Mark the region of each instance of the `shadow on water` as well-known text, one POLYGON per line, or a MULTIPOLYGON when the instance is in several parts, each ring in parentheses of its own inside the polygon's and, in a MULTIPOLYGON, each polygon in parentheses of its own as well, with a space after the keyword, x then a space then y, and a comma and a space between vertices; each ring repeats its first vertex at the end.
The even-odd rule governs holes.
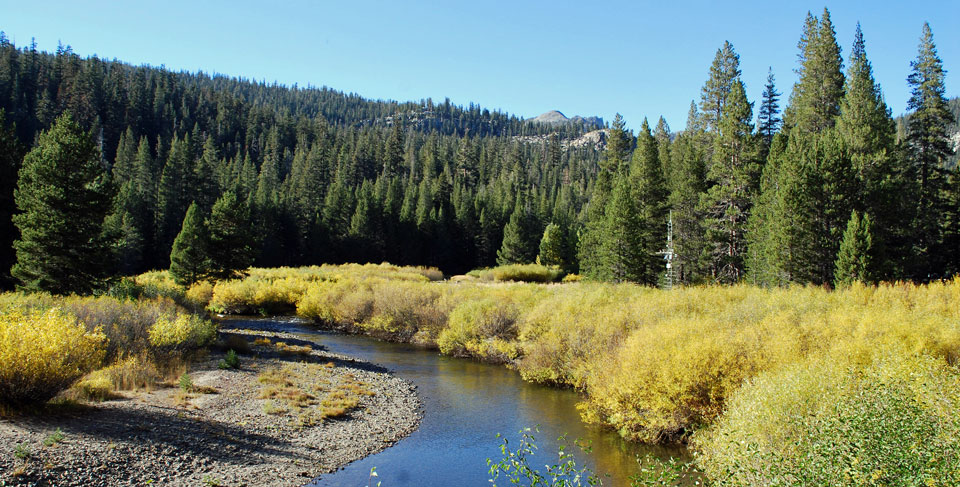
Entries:
POLYGON ((580 466, 586 465, 599 474, 607 475, 603 485, 622 486, 629 485, 629 477, 638 472, 637 456, 651 453, 663 459, 687 455, 682 448, 644 446, 625 442, 616 433, 583 424, 575 407, 579 398, 576 392, 533 384, 523 381, 517 373, 500 366, 443 356, 436 352, 405 344, 382 342, 368 338, 321 331, 296 320, 258 319, 235 323, 236 326, 269 327, 275 330, 295 333, 303 339, 316 342, 328 350, 380 365, 416 385, 424 406, 424 416, 420 428, 409 437, 384 451, 355 462, 336 472, 319 477, 310 485, 320 487, 367 486, 370 469, 375 467, 383 487, 409 486, 490 485, 486 459, 499 460, 501 440, 495 437, 499 432, 515 445, 521 429, 539 425, 540 433, 535 435, 539 449, 533 463, 541 469, 543 465, 557 463, 557 438, 564 434, 580 466), (578 438, 591 445, 592 452, 582 453, 571 443, 578 438))

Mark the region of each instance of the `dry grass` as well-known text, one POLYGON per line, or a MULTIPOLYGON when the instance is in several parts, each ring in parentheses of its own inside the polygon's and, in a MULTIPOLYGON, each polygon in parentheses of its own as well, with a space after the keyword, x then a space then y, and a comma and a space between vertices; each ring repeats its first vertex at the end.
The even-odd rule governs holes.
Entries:
POLYGON ((257 380, 261 384, 260 399, 266 399, 263 406, 265 414, 278 415, 295 414, 293 424, 299 427, 307 427, 319 424, 326 420, 342 418, 359 408, 362 397, 375 395, 366 384, 358 380, 353 374, 347 373, 337 378, 330 373, 335 367, 333 363, 321 364, 300 364, 269 368, 259 374, 257 380), (331 381, 337 382, 331 386, 331 381))

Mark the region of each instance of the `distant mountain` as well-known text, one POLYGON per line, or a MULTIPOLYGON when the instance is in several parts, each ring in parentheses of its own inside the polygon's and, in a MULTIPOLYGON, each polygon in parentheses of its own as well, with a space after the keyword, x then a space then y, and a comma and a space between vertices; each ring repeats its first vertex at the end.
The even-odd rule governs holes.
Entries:
POLYGON ((571 118, 566 117, 562 112, 556 110, 552 110, 533 118, 527 120, 537 123, 552 124, 558 125, 563 124, 579 125, 589 128, 598 129, 603 127, 604 123, 602 118, 597 116, 587 117, 575 116, 571 118))

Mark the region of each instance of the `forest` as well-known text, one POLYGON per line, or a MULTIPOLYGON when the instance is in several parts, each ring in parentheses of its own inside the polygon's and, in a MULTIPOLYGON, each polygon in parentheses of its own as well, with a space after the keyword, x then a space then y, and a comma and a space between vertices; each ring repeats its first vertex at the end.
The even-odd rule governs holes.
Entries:
POLYGON ((828 10, 807 15, 798 45, 797 80, 785 98, 770 70, 760 100, 750 101, 734 45, 720 45, 682 130, 673 132, 664 118, 642 120, 635 132, 619 114, 608 123, 539 123, 472 104, 372 100, 328 88, 288 86, 78 56, 63 44, 53 54, 15 45, 0 32, 0 288, 19 291, 0 295, 0 415, 72 394, 96 402, 118 391, 158 386, 186 375, 192 357, 216 347, 254 361, 245 337, 228 344, 210 314, 290 315, 337 330, 419 345, 449 355, 508 365, 528 381, 576 389, 581 417, 636 442, 686 444, 693 459, 649 469, 634 485, 673 485, 695 479, 709 485, 956 485, 960 480, 960 368, 960 164, 960 98, 947 99, 944 67, 927 23, 904 82, 912 89, 906 114, 894 117, 873 74, 866 37, 859 24, 848 52, 841 48, 828 10))
MULTIPOLYGON (((845 64, 827 10, 821 17, 808 16, 799 45, 798 79, 784 108, 771 71, 759 103, 748 101, 735 48, 728 42, 718 49, 697 102, 692 102, 685 130, 673 133, 662 116, 654 126, 644 119, 635 136, 619 115, 604 131, 604 148, 567 143, 598 126, 533 123, 508 114, 445 103, 372 101, 326 88, 291 87, 79 57, 62 44, 55 54, 38 52, 35 45, 19 48, 0 35, 0 107, 3 111, 0 267, 5 288, 17 284, 57 292, 90 291, 116 276, 169 267, 175 241, 195 203, 200 236, 217 234, 211 214, 219 199, 239 226, 248 238, 231 241, 247 264, 268 267, 350 262, 382 262, 436 266, 450 275, 495 265, 537 261, 594 279, 657 285, 665 274, 660 251, 666 246, 667 220, 673 220, 674 280, 680 284, 749 282, 764 285, 893 280, 925 282, 954 275, 960 266, 958 206, 960 191, 952 140, 960 102, 945 99, 944 70, 927 26, 908 80, 912 90, 908 115, 894 119, 873 76, 860 26, 845 64), (92 146, 85 157, 98 164, 82 179, 52 184, 98 186, 79 218, 89 220, 85 282, 77 288, 30 284, 31 238, 32 214, 13 192, 30 180, 31 156, 56 145, 59 126, 92 146), (8 273, 17 260, 17 247, 24 257, 18 272, 8 273)), ((73 236, 79 219, 68 219, 63 229, 45 224, 46 238, 73 236)))

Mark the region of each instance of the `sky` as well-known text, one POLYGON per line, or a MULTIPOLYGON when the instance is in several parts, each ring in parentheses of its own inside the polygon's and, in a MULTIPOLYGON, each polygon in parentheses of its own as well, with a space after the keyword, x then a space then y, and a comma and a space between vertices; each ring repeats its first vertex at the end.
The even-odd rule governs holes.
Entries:
MULTIPOLYGON (((769 67, 773 70, 784 107, 795 79, 797 44, 807 12, 820 16, 825 4, 790 0, 746 1, 625 1, 589 2, 524 0, 440 1, 393 0, 289 1, 122 1, 0 0, 0 29, 20 47, 35 39, 40 50, 54 51, 60 41, 78 54, 189 71, 202 71, 288 85, 324 86, 374 99, 451 101, 459 105, 474 104, 527 118, 555 109, 567 115, 600 116, 609 122, 618 112, 636 130, 646 116, 653 125, 662 114, 675 132, 684 128, 691 100, 697 100, 716 51, 728 39, 740 55, 742 74, 751 101, 760 100, 769 67)), ((864 32, 867 55, 894 115, 904 113, 910 94, 906 79, 916 55, 923 22, 929 22, 946 71, 947 97, 960 96, 960 0, 910 1, 874 0, 827 3, 845 59, 849 54, 858 20, 864 32)))

